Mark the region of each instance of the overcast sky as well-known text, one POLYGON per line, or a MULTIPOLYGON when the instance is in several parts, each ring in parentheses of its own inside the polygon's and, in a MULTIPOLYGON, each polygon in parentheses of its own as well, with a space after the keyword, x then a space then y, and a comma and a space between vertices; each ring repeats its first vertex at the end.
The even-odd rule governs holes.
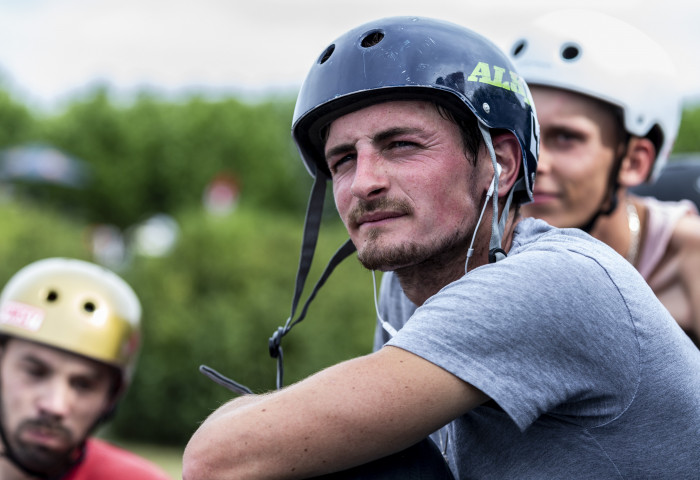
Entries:
POLYGON ((685 95, 700 97, 700 2, 679 0, 644 1, 636 0, 485 0, 478 2, 470 0, 124 0, 0 0, 0 77, 21 99, 41 107, 55 106, 84 91, 97 81, 111 85, 116 91, 130 93, 147 85, 171 94, 196 89, 225 89, 237 92, 266 92, 281 88, 296 91, 312 63, 328 43, 346 31, 367 21, 386 16, 407 15, 431 16, 463 24, 487 36, 502 46, 517 23, 562 6, 594 8, 622 18, 646 31, 666 47, 678 66, 685 95))

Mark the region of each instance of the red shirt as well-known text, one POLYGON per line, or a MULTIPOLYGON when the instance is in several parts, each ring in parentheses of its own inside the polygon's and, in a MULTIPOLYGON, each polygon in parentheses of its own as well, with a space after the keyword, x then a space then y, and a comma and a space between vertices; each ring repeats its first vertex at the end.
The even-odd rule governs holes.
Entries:
POLYGON ((151 462, 130 452, 95 438, 87 440, 84 458, 63 480, 173 480, 162 469, 151 462))

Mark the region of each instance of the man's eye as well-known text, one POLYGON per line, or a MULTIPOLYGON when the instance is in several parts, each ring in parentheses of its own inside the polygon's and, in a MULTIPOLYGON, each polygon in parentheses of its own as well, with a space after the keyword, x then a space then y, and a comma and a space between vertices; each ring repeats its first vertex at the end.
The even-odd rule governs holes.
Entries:
POLYGON ((582 139, 581 135, 574 132, 562 130, 557 132, 554 136, 555 141, 562 143, 566 143, 576 141, 582 139))
POLYGON ((41 378, 47 375, 47 370, 43 368, 36 366, 26 366, 21 370, 28 376, 34 378, 41 378))
POLYGON ((391 149, 392 148, 393 148, 414 147, 418 145, 414 142, 413 142, 406 140, 399 140, 393 142, 389 145, 391 149))
POLYGON ((75 379, 71 381, 71 386, 78 391, 89 391, 95 388, 95 384, 94 380, 78 378, 80 379, 75 379))
POLYGON ((562 141, 571 141, 575 139, 575 136, 571 134, 566 132, 562 132, 557 135, 557 140, 562 141))
POLYGON ((331 173, 335 173, 345 165, 349 162, 354 159, 354 155, 350 154, 343 156, 333 160, 330 163, 329 170, 330 168, 331 173))

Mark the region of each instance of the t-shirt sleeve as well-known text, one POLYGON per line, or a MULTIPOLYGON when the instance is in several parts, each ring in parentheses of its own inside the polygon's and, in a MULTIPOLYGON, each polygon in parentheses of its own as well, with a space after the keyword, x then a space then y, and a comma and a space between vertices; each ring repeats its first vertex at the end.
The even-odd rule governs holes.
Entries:
POLYGON ((570 417, 572 421, 593 426, 602 424, 618 416, 631 399, 619 398, 619 392, 634 392, 627 384, 639 380, 639 349, 633 323, 625 303, 606 271, 595 259, 571 251, 549 255, 545 252, 524 252, 494 264, 477 268, 461 279, 447 286, 423 304, 388 344, 407 350, 437 365, 484 392, 500 406, 523 431, 542 414, 570 417))

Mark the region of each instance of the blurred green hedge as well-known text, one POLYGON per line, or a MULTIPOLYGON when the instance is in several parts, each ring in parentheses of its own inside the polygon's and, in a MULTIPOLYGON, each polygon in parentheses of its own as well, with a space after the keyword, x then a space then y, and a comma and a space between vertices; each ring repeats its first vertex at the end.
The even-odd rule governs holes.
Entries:
MULTIPOLYGON (((268 355, 268 338, 289 316, 302 233, 303 218, 242 208, 227 217, 211 216, 201 209, 194 209, 179 216, 180 238, 173 252, 165 257, 134 257, 126 268, 119 272, 135 289, 143 305, 143 347, 134 381, 107 430, 109 435, 134 441, 182 445, 209 412, 234 395, 197 372, 199 365, 206 364, 259 392, 274 389, 276 361, 268 355)), ((371 275, 352 256, 338 267, 311 306, 307 318, 291 330, 282 343, 285 359, 285 385, 329 365, 370 351, 374 321, 371 275)), ((0 247, 0 281, 4 284, 15 271, 28 263, 47 256, 68 256, 90 260, 90 254, 83 240, 87 227, 42 207, 6 201, 0 204, 0 221, 4 234, 0 247)), ((307 283, 313 285, 333 252, 348 236, 338 221, 330 220, 321 233, 315 262, 307 283)))
POLYGON ((304 208, 311 179, 302 164, 290 134, 293 102, 289 97, 269 97, 255 102, 229 98, 213 100, 198 96, 185 97, 174 100, 162 98, 155 93, 143 92, 129 102, 116 102, 106 87, 97 87, 69 104, 61 111, 49 113, 32 112, 12 97, 0 91, 0 149, 32 145, 49 146, 76 160, 86 167, 88 180, 80 189, 59 189, 32 179, 16 178, 12 180, 25 196, 48 198, 52 203, 90 222, 111 224, 124 229, 154 214, 175 212, 201 203, 203 193, 212 180, 224 174, 236 179, 243 202, 250 206, 287 213, 298 212, 304 208))
MULTIPOLYGON (((207 216, 196 210, 181 216, 182 237, 174 252, 166 258, 139 258, 124 275, 140 295, 144 305, 144 351, 132 389, 117 416, 113 431, 120 436, 161 442, 184 441, 209 412, 233 395, 196 371, 200 364, 206 364, 259 392, 275 388, 275 362, 268 354, 268 338, 289 316, 302 232, 302 218, 292 218, 252 210, 236 212, 229 218, 207 216)), ((285 385, 333 363, 370 351, 374 321, 371 275, 353 258, 348 258, 330 279, 310 308, 308 317, 284 336, 285 385)), ((321 235, 315 264, 307 283, 314 284, 325 262, 348 235, 336 221, 321 235)))
MULTIPOLYGON (((274 388, 276 362, 268 355, 268 338, 289 316, 302 235, 304 210, 311 181, 291 141, 290 128, 293 103, 289 98, 271 98, 253 103, 231 98, 210 100, 195 96, 172 101, 144 91, 129 103, 113 102, 106 88, 97 88, 52 114, 34 112, 0 89, 0 149, 35 143, 52 146, 87 163, 92 179, 84 188, 72 189, 34 181, 0 181, 0 225, 4 234, 0 247, 0 284, 4 284, 20 267, 44 257, 63 256, 94 260, 90 235, 94 225, 111 225, 126 234, 138 223, 156 213, 166 213, 177 220, 181 234, 173 252, 164 257, 133 256, 118 272, 134 287, 143 304, 144 343, 134 382, 106 433, 132 441, 182 445, 208 413, 233 395, 198 372, 199 364, 206 364, 260 392, 274 388), (228 216, 209 215, 202 205, 202 195, 208 183, 220 173, 233 173, 240 183, 240 201, 236 210, 228 216)), ((337 269, 311 307, 307 318, 284 338, 285 385, 333 363, 370 351, 374 321, 371 275, 354 259, 349 259, 337 269)), ((326 228, 322 229, 317 255, 308 283, 313 285, 333 252, 348 237, 329 201, 326 228)))

